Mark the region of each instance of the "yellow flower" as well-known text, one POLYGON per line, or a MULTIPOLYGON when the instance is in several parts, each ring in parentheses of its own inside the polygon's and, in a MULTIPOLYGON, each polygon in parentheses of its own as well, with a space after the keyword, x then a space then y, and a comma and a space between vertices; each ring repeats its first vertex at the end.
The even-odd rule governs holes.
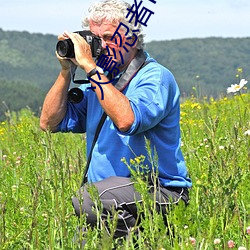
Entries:
POLYGON ((195 103, 191 104, 191 106, 192 109, 198 108, 196 109, 201 109, 201 105, 200 107, 199 103, 195 103))
POLYGON ((140 157, 136 157, 135 160, 138 165, 139 163, 140 165, 141 161, 140 157))
POLYGON ((130 163, 131 165, 135 165, 135 161, 132 159, 130 159, 130 163))
POLYGON ((243 68, 239 68, 237 69, 238 73, 243 73, 243 68))

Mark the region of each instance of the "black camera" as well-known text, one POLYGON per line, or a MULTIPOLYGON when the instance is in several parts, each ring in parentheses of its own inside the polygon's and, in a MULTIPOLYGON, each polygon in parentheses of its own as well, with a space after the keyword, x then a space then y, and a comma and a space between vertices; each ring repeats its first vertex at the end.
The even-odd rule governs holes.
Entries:
MULTIPOLYGON (((80 34, 87 42, 90 46, 91 47, 92 57, 97 58, 101 55, 103 51, 102 47, 102 43, 101 39, 97 37, 89 30, 84 30, 86 31, 79 31, 73 32, 80 34)), ((75 58, 74 45, 71 40, 72 39, 66 39, 64 40, 59 40, 56 46, 56 50, 59 56, 64 57, 71 58, 75 58)))

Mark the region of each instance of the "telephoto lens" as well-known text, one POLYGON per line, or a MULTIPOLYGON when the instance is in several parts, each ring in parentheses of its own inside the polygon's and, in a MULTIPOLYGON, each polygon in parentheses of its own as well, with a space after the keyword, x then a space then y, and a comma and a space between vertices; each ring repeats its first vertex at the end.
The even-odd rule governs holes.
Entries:
POLYGON ((59 56, 64 57, 70 58, 74 58, 75 56, 74 49, 74 45, 70 39, 68 39, 59 41, 58 42, 56 46, 56 50, 59 56))

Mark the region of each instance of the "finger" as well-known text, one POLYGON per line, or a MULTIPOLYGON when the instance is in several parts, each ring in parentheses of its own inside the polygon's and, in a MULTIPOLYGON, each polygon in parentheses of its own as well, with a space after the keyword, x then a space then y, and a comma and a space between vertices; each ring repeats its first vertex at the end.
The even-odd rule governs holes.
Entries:
POLYGON ((74 32, 74 33, 66 31, 64 32, 65 36, 66 36, 74 42, 72 43, 77 42, 85 42, 85 39, 79 34, 74 32))
POLYGON ((71 40, 75 38, 77 34, 75 33, 70 32, 66 31, 64 31, 63 35, 66 37, 71 39, 71 40))
POLYGON ((60 34, 59 36, 58 34, 58 38, 57 36, 58 40, 64 40, 69 38, 70 37, 63 35, 65 34, 60 34))

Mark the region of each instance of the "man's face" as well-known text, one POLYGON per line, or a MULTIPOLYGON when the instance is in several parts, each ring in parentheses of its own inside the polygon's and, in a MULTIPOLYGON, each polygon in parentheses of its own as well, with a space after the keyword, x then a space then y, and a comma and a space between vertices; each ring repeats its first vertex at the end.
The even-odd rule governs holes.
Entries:
POLYGON ((122 47, 125 45, 126 39, 123 29, 119 29, 119 33, 121 36, 120 38, 118 35, 115 37, 117 40, 117 44, 114 38, 111 42, 111 39, 115 32, 118 26, 107 22, 105 20, 101 25, 94 23, 91 19, 90 21, 90 28, 91 32, 100 38, 101 38, 102 42, 102 46, 104 50, 104 54, 107 55, 109 54, 111 58, 119 64, 117 65, 121 64, 122 65, 118 68, 122 70, 129 64, 129 62, 133 59, 134 55, 132 52, 132 48, 130 46, 126 46, 126 50, 122 47), (122 54, 122 58, 120 54, 120 52, 122 54), (113 50, 115 50, 115 54, 114 52, 113 50))

